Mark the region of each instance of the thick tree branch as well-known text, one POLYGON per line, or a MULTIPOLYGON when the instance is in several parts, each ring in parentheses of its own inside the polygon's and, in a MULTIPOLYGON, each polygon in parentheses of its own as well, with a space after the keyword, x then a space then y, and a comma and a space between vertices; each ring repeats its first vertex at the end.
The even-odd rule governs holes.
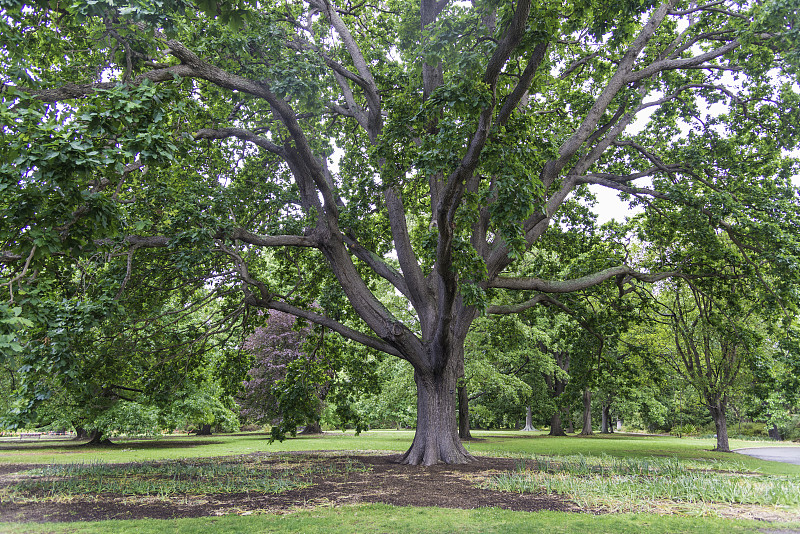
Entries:
POLYGON ((220 128, 216 129, 202 129, 197 131, 194 135, 194 139, 210 139, 212 140, 225 139, 233 137, 250 142, 268 151, 280 156, 284 156, 285 152, 283 148, 270 141, 269 139, 259 136, 253 132, 242 128, 220 128))
POLYGON ((500 124, 506 124, 512 113, 529 89, 535 75, 545 56, 549 43, 546 42, 537 44, 533 51, 526 67, 520 79, 511 94, 507 96, 498 114, 497 121, 500 124))
POLYGON ((706 53, 694 57, 681 59, 669 59, 656 62, 630 74, 627 81, 632 82, 648 78, 660 72, 668 70, 674 70, 702 66, 708 61, 722 56, 734 50, 740 46, 739 40, 733 40, 725 45, 717 48, 706 53))
POLYGON ((403 276, 381 258, 361 245, 350 236, 345 235, 345 242, 352 253, 358 258, 365 263, 377 274, 386 280, 406 297, 410 299, 410 291, 403 276))
POLYGON ((0 263, 7 264, 16 262, 20 261, 23 257, 22 255, 9 251, 0 251, 0 263))
POLYGON ((423 337, 427 337, 426 330, 431 327, 434 311, 431 306, 433 294, 426 281, 411 243, 407 226, 405 212, 401 195, 397 188, 387 188, 384 195, 393 240, 402 272, 407 285, 411 302, 419 314, 423 330, 423 337))
POLYGON ((215 235, 215 239, 228 239, 237 240, 245 243, 262 247, 279 247, 284 246, 297 247, 318 248, 319 245, 313 237, 294 235, 281 235, 269 236, 257 235, 241 228, 226 230, 222 230, 215 235))
POLYGON ((558 158, 547 164, 543 172, 543 182, 547 188, 569 161, 578 151, 596 128, 606 110, 620 90, 633 81, 631 73, 636 59, 655 33, 672 7, 673 0, 668 1, 656 8, 637 36, 633 41, 620 61, 615 72, 574 134, 561 145, 558 158))
POLYGON ((498 277, 488 283, 488 287, 521 290, 529 290, 560 294, 578 291, 592 287, 618 276, 623 276, 627 279, 633 279, 650 283, 673 277, 683 277, 687 276, 679 271, 656 273, 641 273, 627 266, 617 266, 600 271, 575 279, 560 281, 547 280, 530 277, 498 277))
POLYGON ((280 311, 299 317, 328 328, 347 338, 367 346, 394 356, 402 358, 406 358, 401 352, 391 345, 377 338, 362 333, 346 326, 328 317, 299 308, 286 303, 272 300, 260 299, 250 295, 245 301, 246 304, 258 307, 280 311))

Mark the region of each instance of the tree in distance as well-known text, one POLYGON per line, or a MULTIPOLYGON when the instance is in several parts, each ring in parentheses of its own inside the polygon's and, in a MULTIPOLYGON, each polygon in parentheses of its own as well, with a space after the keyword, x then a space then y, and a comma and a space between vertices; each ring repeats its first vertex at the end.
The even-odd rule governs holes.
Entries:
MULTIPOLYGON (((667 234, 675 226, 692 226, 710 242, 725 236, 761 266, 763 280, 782 280, 776 294, 797 282, 797 196, 790 180, 797 166, 786 154, 798 145, 797 6, 788 1, 695 3, 687 0, 574 2, 401 0, 356 4, 326 0, 300 2, 182 1, 116 3, 105 0, 64 4, 2 2, 2 119, 0 272, 9 302, 47 279, 58 264, 66 272, 85 257, 105 257, 110 265, 92 281, 122 291, 144 257, 163 266, 153 277, 172 276, 240 289, 242 305, 287 313, 325 327, 363 345, 410 362, 417 387, 416 435, 402 461, 410 464, 463 463, 473 459, 458 440, 455 395, 464 367, 464 339, 478 315, 519 312, 541 303, 560 306, 557 296, 612 282, 623 292, 633 285, 677 277, 711 276, 701 263, 664 257, 648 271, 638 269, 633 256, 614 252, 601 265, 563 251, 564 233, 579 241, 594 232, 576 199, 591 185, 610 188, 655 214, 650 220, 667 234), (533 249, 562 251, 569 276, 550 278, 537 272, 515 275, 514 264, 533 249), (413 311, 411 321, 389 311, 376 288, 377 278, 389 283, 413 311), (267 271, 264 257, 268 249, 281 267, 267 271), (312 307, 319 295, 328 295, 330 306, 312 307), (341 153, 337 168, 330 165, 335 146, 341 153)), ((632 237, 621 233, 611 238, 624 243, 632 237)))

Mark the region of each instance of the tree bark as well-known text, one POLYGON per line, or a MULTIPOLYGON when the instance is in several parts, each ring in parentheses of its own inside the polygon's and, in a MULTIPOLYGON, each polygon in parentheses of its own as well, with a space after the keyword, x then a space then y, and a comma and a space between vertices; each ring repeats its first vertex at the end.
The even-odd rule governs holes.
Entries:
POLYGON ((583 395, 583 403, 584 407, 583 414, 583 427, 580 435, 592 435, 593 433, 592 429, 591 410, 591 391, 589 388, 585 388, 583 395))
POLYGON ((709 410, 714 421, 716 430, 716 448, 713 450, 720 452, 730 452, 727 427, 726 410, 726 399, 721 399, 713 403, 709 404, 709 410))
POLYGON ((530 405, 526 405, 526 416, 525 427, 521 431, 536 431, 536 428, 532 424, 532 409, 530 405))
POLYGON ((309 422, 300 433, 302 435, 308 435, 321 434, 322 432, 321 426, 319 421, 309 422))
POLYGON ((419 369, 415 370, 415 380, 417 387, 417 420, 415 436, 411 446, 401 459, 401 463, 405 464, 430 466, 439 463, 453 464, 469 462, 475 460, 463 446, 459 438, 455 412, 456 402, 456 362, 449 358, 444 369, 425 372, 419 369))
POLYGON ((561 413, 561 409, 558 407, 551 417, 551 425, 549 435, 554 436, 567 436, 562 426, 561 413))
POLYGON ((102 446, 110 446, 115 444, 108 439, 103 437, 103 432, 99 430, 95 429, 88 432, 89 440, 83 445, 102 446))
POLYGON ((459 429, 459 438, 462 440, 468 440, 472 438, 470 430, 469 413, 468 401, 469 401, 467 389, 465 385, 461 385, 457 387, 458 393, 458 407, 459 429))
POLYGON ((193 432, 195 434, 199 436, 201 435, 204 436, 208 436, 212 435, 211 426, 213 425, 209 424, 203 424, 193 432))
POLYGON ((608 433, 614 432, 609 423, 610 419, 609 414, 610 408, 609 404, 604 403, 601 407, 601 433, 605 434, 608 433))

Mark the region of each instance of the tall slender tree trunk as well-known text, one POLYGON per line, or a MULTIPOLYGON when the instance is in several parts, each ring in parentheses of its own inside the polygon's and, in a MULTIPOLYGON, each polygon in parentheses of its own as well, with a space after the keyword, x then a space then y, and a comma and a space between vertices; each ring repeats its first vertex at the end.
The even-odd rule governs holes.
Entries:
POLYGON ((592 435, 593 433, 592 429, 591 410, 591 391, 589 388, 585 388, 583 394, 583 425, 581 435, 592 435))
POLYGON ((726 399, 718 399, 714 402, 709 403, 709 410, 715 425, 716 431, 716 446, 715 451, 724 452, 730 452, 728 436, 726 413, 726 399))
POLYGON ((412 445, 402 458, 400 462, 415 465, 420 464, 430 466, 441 462, 450 464, 470 462, 474 459, 463 446, 459 438, 456 414, 457 363, 450 357, 444 369, 425 372, 419 369, 415 370, 415 380, 417 388, 417 423, 415 435, 412 445))
POLYGON ((468 440, 472 438, 470 430, 468 398, 468 393, 466 385, 462 384, 457 387, 458 397, 458 410, 459 432, 459 438, 463 440, 468 440))
POLYGON ((526 405, 526 418, 525 425, 522 431, 536 431, 536 427, 533 427, 532 420, 532 409, 530 405, 526 405))
POLYGON ((468 391, 466 386, 464 368, 464 353, 463 348, 459 351, 455 351, 454 357, 456 357, 457 391, 458 413, 458 426, 459 438, 463 440, 467 440, 471 439, 469 415, 469 402, 468 391))
POLYGON ((613 431, 609 423, 610 419, 609 415, 610 409, 610 404, 604 402, 601 407, 601 433, 612 433, 613 431))

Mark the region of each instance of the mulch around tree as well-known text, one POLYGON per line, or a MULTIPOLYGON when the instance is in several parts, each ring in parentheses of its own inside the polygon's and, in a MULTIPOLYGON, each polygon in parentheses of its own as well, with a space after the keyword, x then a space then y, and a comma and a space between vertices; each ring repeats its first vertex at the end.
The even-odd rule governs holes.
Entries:
MULTIPOLYGON (((495 507, 520 511, 554 510, 559 511, 582 511, 572 501, 553 495, 518 494, 477 488, 483 478, 495 473, 513 471, 519 460, 481 457, 475 462, 463 465, 410 466, 398 464, 399 456, 377 456, 347 455, 343 456, 370 467, 369 472, 351 472, 315 477, 311 486, 278 494, 249 493, 182 496, 174 496, 164 499, 156 497, 137 497, 103 494, 60 501, 42 500, 38 502, 0 503, 0 522, 55 522, 153 518, 158 519, 211 516, 233 513, 261 512, 286 513, 294 510, 322 505, 333 506, 368 503, 382 503, 400 506, 430 506, 469 509, 483 507, 495 507)), ((7 463, 0 466, 0 487, 19 481, 24 471, 38 466, 7 463)), ((321 453, 301 453, 310 460, 324 462, 331 456, 321 453)))

